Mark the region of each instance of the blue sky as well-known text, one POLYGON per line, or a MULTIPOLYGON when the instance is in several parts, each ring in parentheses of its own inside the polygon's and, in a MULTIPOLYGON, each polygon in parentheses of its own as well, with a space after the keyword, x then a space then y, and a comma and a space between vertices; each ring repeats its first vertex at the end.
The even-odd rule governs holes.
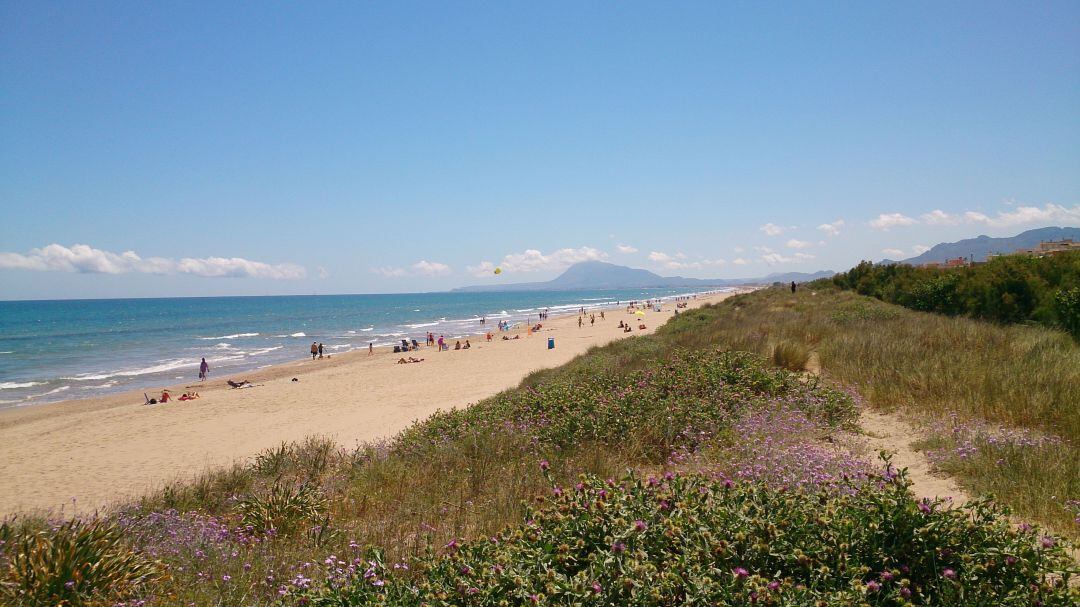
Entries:
POLYGON ((207 3, 1 3, 0 21, 0 298, 90 297, 418 291, 485 282, 547 279, 575 260, 597 258, 687 277, 750 277, 780 270, 846 269, 860 260, 913 255, 922 246, 981 234, 1008 235, 1044 225, 1080 225, 1080 3, 1058 3, 541 3, 207 3))

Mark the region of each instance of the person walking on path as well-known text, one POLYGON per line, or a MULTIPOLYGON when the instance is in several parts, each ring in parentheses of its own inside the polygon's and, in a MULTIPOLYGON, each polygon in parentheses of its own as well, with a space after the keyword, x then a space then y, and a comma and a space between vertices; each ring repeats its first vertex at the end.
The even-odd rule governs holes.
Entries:
POLYGON ((317 342, 313 342, 310 348, 310 352, 312 357, 312 360, 315 360, 319 352, 319 348, 317 342))
POLYGON ((796 283, 793 281, 792 280, 790 287, 792 293, 794 294, 796 291, 796 283))
POLYGON ((209 371, 209 366, 204 356, 201 361, 199 373, 199 377, 200 381, 205 381, 209 371))

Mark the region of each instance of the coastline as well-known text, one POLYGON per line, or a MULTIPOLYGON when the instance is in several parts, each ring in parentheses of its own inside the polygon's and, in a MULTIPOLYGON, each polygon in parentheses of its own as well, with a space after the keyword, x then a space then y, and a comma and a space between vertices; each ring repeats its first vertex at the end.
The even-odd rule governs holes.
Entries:
MULTIPOLYGON (((576 315, 549 318, 540 334, 528 337, 522 329, 519 340, 502 341, 499 332, 491 344, 475 339, 471 350, 440 352, 426 348, 412 354, 426 362, 406 365, 394 364, 399 355, 386 348, 369 357, 366 351, 349 352, 314 361, 305 359, 238 374, 167 386, 176 396, 193 387, 203 396, 199 400, 144 406, 142 390, 0 410, 0 515, 64 508, 65 514, 86 513, 151 490, 171 480, 190 478, 203 470, 247 458, 267 448, 315 434, 329 436, 346 445, 388 437, 437 410, 463 407, 515 385, 530 372, 563 364, 587 349, 629 336, 649 333, 672 317, 674 304, 666 301, 661 312, 648 311, 643 320, 648 330, 623 333, 617 326, 619 320, 638 319, 622 310, 605 310, 607 319, 578 329, 576 315), (240 390, 227 388, 226 379, 253 381, 258 386, 240 390), (556 338, 556 349, 547 350, 547 337, 556 338)), ((720 301, 745 289, 699 296, 688 302, 690 308, 720 301)))

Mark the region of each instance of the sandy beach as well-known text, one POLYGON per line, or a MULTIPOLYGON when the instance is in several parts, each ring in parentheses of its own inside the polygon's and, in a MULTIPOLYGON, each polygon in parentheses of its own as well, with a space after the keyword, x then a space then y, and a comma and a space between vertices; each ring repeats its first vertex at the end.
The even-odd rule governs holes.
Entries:
MULTIPOLYGON (((175 397, 194 386, 203 397, 197 400, 145 406, 142 391, 0 411, 0 514, 63 508, 65 514, 88 512, 153 489, 170 480, 188 478, 209 467, 224 465, 278 444, 316 434, 329 436, 346 446, 390 436, 439 409, 463 407, 515 385, 532 371, 561 365, 589 348, 633 335, 650 333, 674 314, 674 304, 666 302, 661 312, 648 311, 644 318, 628 315, 625 310, 606 311, 606 319, 577 328, 577 315, 549 319, 540 333, 505 342, 497 332, 493 342, 473 338, 471 350, 438 352, 432 347, 408 354, 426 360, 418 364, 395 364, 401 356, 383 348, 370 357, 366 351, 348 353, 321 360, 302 360, 232 377, 211 377, 208 381, 169 386, 175 397), (257 387, 231 390, 225 380, 251 380, 257 387), (632 320, 635 331, 627 334, 617 327, 619 320, 632 320), (548 337, 556 340, 555 350, 546 349, 548 337), (646 331, 636 330, 639 321, 647 325, 646 331)), ((733 293, 699 296, 688 303, 691 308, 718 301, 733 293)))

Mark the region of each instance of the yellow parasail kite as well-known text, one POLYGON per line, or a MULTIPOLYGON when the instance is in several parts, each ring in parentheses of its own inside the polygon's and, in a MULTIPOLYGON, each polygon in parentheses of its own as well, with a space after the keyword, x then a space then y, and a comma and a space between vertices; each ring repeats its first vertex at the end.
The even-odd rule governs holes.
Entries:
POLYGON ((502 273, 502 272, 501 268, 495 268, 494 273, 494 274, 498 275, 502 273))

